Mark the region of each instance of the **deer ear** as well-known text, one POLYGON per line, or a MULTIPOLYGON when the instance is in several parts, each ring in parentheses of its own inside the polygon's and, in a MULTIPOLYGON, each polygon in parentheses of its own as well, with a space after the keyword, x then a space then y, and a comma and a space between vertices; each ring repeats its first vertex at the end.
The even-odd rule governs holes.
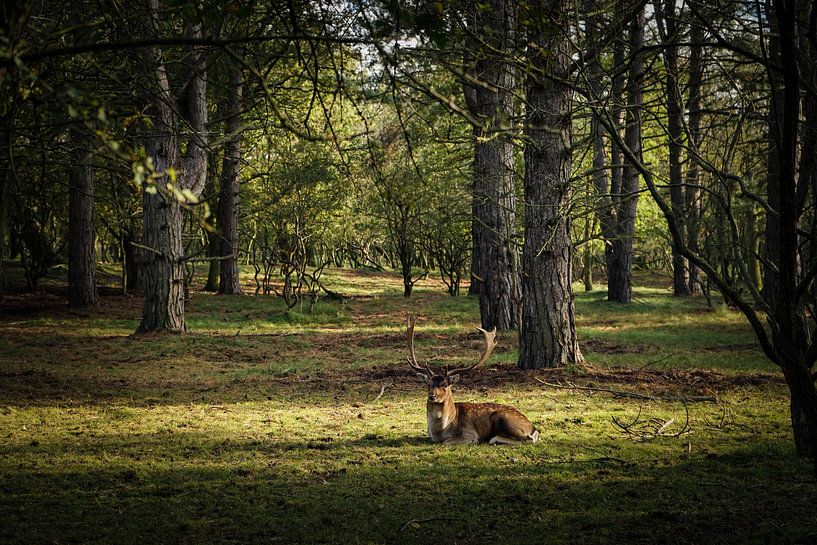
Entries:
POLYGON ((428 383, 430 382, 430 378, 429 376, 423 373, 418 372, 415 374, 419 377, 422 377, 426 383, 428 383))
POLYGON ((460 378, 460 374, 455 374, 448 377, 449 384, 455 384, 460 378))

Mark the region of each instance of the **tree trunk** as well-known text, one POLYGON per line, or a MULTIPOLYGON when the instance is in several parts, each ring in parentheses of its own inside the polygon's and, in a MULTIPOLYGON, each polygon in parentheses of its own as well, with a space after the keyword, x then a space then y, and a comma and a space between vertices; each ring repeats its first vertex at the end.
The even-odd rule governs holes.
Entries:
MULTIPOLYGON (((185 273, 183 259, 183 211, 180 201, 185 198, 167 185, 171 182, 168 170, 172 167, 180 171, 173 189, 187 191, 195 198, 202 194, 207 168, 206 156, 207 138, 206 67, 201 52, 193 52, 186 56, 188 74, 181 74, 187 84, 183 89, 184 101, 177 101, 168 78, 163 52, 158 48, 152 48, 149 53, 149 69, 155 77, 154 106, 156 113, 154 121, 155 133, 147 138, 146 150, 153 161, 155 176, 153 194, 147 190, 152 186, 146 186, 143 195, 144 214, 142 244, 142 285, 144 293, 143 310, 138 332, 160 331, 181 332, 186 330, 184 311, 184 289, 185 273), (176 126, 178 115, 184 117, 185 128, 191 132, 187 139, 186 151, 182 157, 176 126), (177 113, 171 105, 182 103, 184 107, 177 113)), ((194 25, 190 36, 201 37, 201 25, 194 25)), ((154 1, 152 5, 154 19, 159 17, 158 4, 154 1)))
POLYGON ((234 66, 228 91, 227 112, 227 132, 228 138, 225 148, 222 170, 219 206, 219 223, 222 239, 222 255, 225 259, 220 262, 219 294, 241 294, 238 266, 238 207, 241 158, 241 140, 242 136, 241 115, 243 107, 243 75, 241 65, 234 66))
MULTIPOLYGON (((674 0, 666 0, 663 5, 658 4, 657 14, 664 30, 662 38, 666 43, 663 52, 664 65, 666 70, 665 91, 667 102, 667 134, 669 138, 668 156, 669 164, 669 179, 671 203, 681 234, 686 234, 686 220, 684 180, 682 172, 681 157, 683 133, 681 99, 678 77, 678 48, 674 43, 678 38, 674 0)), ((673 292, 675 296, 689 296, 687 261, 674 243, 672 248, 673 292)))
MULTIPOLYGON (((571 156, 571 108, 572 90, 567 84, 571 59, 571 50, 565 0, 556 0, 548 7, 549 18, 529 30, 529 58, 532 69, 527 76, 526 89, 525 210, 525 238, 523 251, 522 318, 518 367, 527 369, 565 366, 583 361, 576 336, 572 287, 572 247, 568 209, 571 193, 570 178, 571 156)), ((544 7, 533 2, 533 13, 544 7)))
MULTIPOLYGON (((142 317, 138 330, 142 332, 155 331, 181 332, 185 330, 184 307, 184 277, 182 227, 182 208, 175 196, 167 191, 168 174, 156 180, 157 192, 152 194, 145 191, 143 197, 143 234, 141 243, 145 248, 140 249, 142 266, 141 273, 144 298, 142 317)), ((174 136, 168 134, 165 138, 154 138, 150 143, 148 149, 149 156, 153 158, 157 173, 164 173, 176 160, 177 147, 174 136)))
MULTIPOLYGON (((778 358, 791 393, 791 416, 796 446, 799 454, 813 457, 817 472, 817 391, 812 373, 813 359, 808 353, 810 335, 805 320, 803 300, 795 296, 799 290, 798 236, 797 231, 799 219, 803 213, 808 186, 797 184, 798 139, 801 112, 800 75, 796 59, 800 58, 796 41, 797 17, 793 0, 774 0, 774 12, 768 19, 777 23, 777 38, 770 41, 770 61, 782 67, 781 73, 773 76, 773 88, 769 136, 771 149, 768 166, 768 203, 778 214, 767 214, 767 259, 776 266, 775 270, 768 270, 764 283, 764 295, 771 306, 769 313, 775 324, 771 329, 778 358)), ((813 67, 814 60, 809 51, 805 52, 807 69, 813 67)))
MULTIPOLYGON (((691 150, 686 176, 685 199, 686 221, 686 238, 689 249, 697 254, 699 252, 698 231, 701 206, 700 169, 697 157, 693 155, 698 153, 702 141, 701 120, 701 88, 703 77, 702 46, 693 46, 690 53, 687 109, 689 134, 689 146, 691 150)), ((688 283, 688 292, 692 294, 701 293, 698 267, 693 263, 689 262, 688 283)), ((703 30, 700 25, 694 24, 691 27, 690 39, 693 44, 701 44, 704 38, 703 30)))
POLYGON ((473 216, 472 231, 474 246, 472 261, 473 278, 479 285, 471 289, 479 294, 482 326, 487 329, 509 330, 517 326, 517 305, 521 295, 518 273, 519 254, 513 239, 515 225, 516 197, 514 189, 514 149, 509 134, 513 112, 513 90, 516 80, 513 67, 507 58, 514 44, 513 34, 516 17, 516 3, 512 0, 491 0, 491 10, 477 10, 472 31, 478 33, 481 39, 470 40, 471 51, 465 54, 476 59, 471 74, 487 86, 465 84, 465 93, 469 109, 474 116, 483 121, 483 125, 474 129, 475 141, 473 168, 473 216))
POLYGON ((93 171, 90 158, 91 137, 79 129, 73 129, 71 133, 75 144, 70 175, 69 198, 68 259, 68 298, 70 307, 79 308, 87 308, 95 305, 98 298, 95 273, 96 269, 94 227, 93 223, 94 207, 94 186, 93 171))
MULTIPOLYGON (((215 260, 209 262, 208 267, 208 276, 203 291, 208 292, 217 292, 219 288, 220 270, 221 265, 219 261, 215 260)), ((206 231, 207 247, 207 257, 221 257, 222 247, 222 240, 217 232, 206 231)))
MULTIPOLYGON (((610 246, 608 269, 608 300, 624 303, 630 303, 632 296, 632 263, 639 182, 639 172, 631 162, 627 161, 624 166, 621 184, 621 196, 618 205, 617 221, 618 225, 617 237, 610 246)), ((629 28, 629 50, 632 59, 627 81, 627 98, 628 110, 626 115, 625 142, 628 148, 640 161, 641 155, 641 127, 642 87, 644 75, 644 54, 642 50, 644 37, 644 10, 642 6, 631 22, 629 28)))

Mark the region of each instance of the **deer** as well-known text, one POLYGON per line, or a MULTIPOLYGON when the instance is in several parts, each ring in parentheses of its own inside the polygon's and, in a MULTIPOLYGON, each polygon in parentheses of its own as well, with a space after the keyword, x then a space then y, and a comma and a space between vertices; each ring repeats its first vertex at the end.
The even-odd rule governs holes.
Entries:
POLYGON ((414 329, 418 317, 409 317, 407 330, 408 352, 407 360, 410 366, 428 384, 427 413, 427 432, 432 442, 447 444, 470 444, 487 443, 492 445, 531 442, 535 443, 539 438, 539 432, 524 414, 510 406, 494 403, 467 403, 455 402, 452 393, 452 385, 456 383, 462 375, 482 364, 488 359, 497 343, 496 338, 496 328, 489 332, 481 328, 475 328, 483 334, 485 346, 481 355, 476 363, 465 367, 450 369, 446 366, 443 374, 435 373, 427 363, 418 364, 414 349, 414 329))

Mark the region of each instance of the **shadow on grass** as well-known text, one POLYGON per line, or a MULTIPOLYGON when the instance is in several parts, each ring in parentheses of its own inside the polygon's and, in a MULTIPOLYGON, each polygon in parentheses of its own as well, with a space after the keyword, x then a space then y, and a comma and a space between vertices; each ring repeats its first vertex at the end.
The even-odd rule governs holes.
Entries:
POLYGON ((817 533, 813 512, 817 491, 807 465, 793 460, 790 446, 773 442, 714 457, 680 455, 673 464, 642 458, 628 461, 574 460, 539 445, 511 448, 485 446, 452 448, 429 444, 417 436, 340 440, 318 449, 305 442, 216 440, 205 434, 188 433, 173 437, 96 437, 76 452, 70 441, 22 448, 0 447, 0 541, 7 543, 226 543, 710 543, 729 544, 814 543, 817 533), (43 460, 30 466, 14 464, 14 460, 29 459, 33 448, 43 460), (108 462, 85 468, 81 461, 86 454, 108 462), (168 442, 175 442, 172 458, 168 456, 168 442))

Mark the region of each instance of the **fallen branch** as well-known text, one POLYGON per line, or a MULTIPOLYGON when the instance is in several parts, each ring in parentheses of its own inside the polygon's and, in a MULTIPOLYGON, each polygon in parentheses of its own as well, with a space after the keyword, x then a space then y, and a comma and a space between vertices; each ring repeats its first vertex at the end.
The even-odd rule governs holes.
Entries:
POLYGON ((535 376, 535 380, 547 386, 555 388, 587 391, 596 392, 609 393, 616 397, 628 398, 653 401, 690 402, 717 402, 717 398, 713 396, 656 396, 606 388, 591 387, 572 384, 551 383, 542 380, 535 376))
POLYGON ((375 402, 379 400, 384 394, 386 387, 394 383, 389 383, 391 384, 384 384, 382 385, 379 393, 374 399, 369 402, 370 404, 375 402))

